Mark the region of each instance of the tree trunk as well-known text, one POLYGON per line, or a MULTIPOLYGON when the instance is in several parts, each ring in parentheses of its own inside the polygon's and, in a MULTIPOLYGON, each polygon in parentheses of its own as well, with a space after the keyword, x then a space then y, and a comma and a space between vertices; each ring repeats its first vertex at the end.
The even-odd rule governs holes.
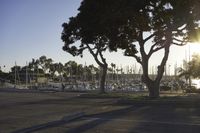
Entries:
POLYGON ((164 73, 158 73, 157 78, 154 80, 150 79, 148 75, 148 61, 144 63, 143 64, 143 68, 142 83, 143 81, 146 85, 148 89, 149 93, 149 97, 152 98, 158 98, 159 96, 159 91, 160 81, 162 77, 162 75, 159 75, 164 73))
POLYGON ((107 72, 107 66, 103 66, 102 68, 102 72, 100 82, 100 93, 105 93, 105 84, 107 72))
POLYGON ((159 82, 151 81, 147 83, 147 87, 149 91, 149 97, 153 99, 158 98, 160 93, 159 90, 160 90, 159 87, 160 83, 159 82))

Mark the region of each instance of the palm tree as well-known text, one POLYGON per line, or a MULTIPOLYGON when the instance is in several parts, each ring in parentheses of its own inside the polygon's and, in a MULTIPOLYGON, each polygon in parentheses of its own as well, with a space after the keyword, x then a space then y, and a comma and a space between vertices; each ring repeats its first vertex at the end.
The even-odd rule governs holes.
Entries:
POLYGON ((39 64, 40 66, 43 70, 45 74, 47 73, 50 68, 50 64, 52 64, 53 60, 50 58, 45 57, 47 56, 41 56, 39 59, 39 64))
POLYGON ((43 55, 43 57, 42 55, 39 59, 39 64, 45 72, 45 63, 47 59, 47 57, 43 55))
POLYGON ((62 79, 62 78, 64 71, 64 65, 60 62, 56 65, 59 65, 55 68, 58 70, 56 70, 58 73, 60 77, 60 82, 62 79))
POLYGON ((14 80, 15 84, 16 85, 20 80, 19 73, 21 69, 21 68, 22 67, 18 66, 14 65, 16 66, 11 67, 11 73, 12 73, 14 78, 12 78, 16 80, 14 80))
POLYGON ((189 63, 184 60, 183 63, 183 68, 179 67, 178 69, 177 67, 178 76, 180 77, 184 77, 186 81, 187 84, 188 82, 190 87, 191 85, 191 81, 192 69, 191 71, 189 63))
POLYGON ((54 78, 56 70, 56 64, 55 63, 51 63, 49 67, 49 72, 51 76, 52 80, 54 80, 54 78))
POLYGON ((53 62, 54 61, 50 58, 48 58, 47 60, 46 58, 43 69, 47 78, 47 81, 50 76, 50 67, 53 62))
POLYGON ((37 82, 38 81, 39 67, 39 61, 37 58, 36 61, 33 57, 31 63, 30 61, 28 66, 29 70, 30 72, 31 70, 32 75, 32 79, 33 79, 37 82))
POLYGON ((83 74, 84 76, 84 69, 82 64, 78 64, 77 67, 77 76, 80 78, 78 79, 83 79, 81 78, 82 76, 83 74))
POLYGON ((50 65, 52 64, 53 60, 50 58, 48 58, 45 62, 45 67, 47 70, 50 69, 50 65))
POLYGON ((71 81, 74 76, 75 79, 75 83, 76 81, 76 80, 78 73, 78 69, 77 71, 78 67, 78 64, 74 61, 67 61, 69 62, 65 63, 64 67, 65 75, 68 75, 71 81))

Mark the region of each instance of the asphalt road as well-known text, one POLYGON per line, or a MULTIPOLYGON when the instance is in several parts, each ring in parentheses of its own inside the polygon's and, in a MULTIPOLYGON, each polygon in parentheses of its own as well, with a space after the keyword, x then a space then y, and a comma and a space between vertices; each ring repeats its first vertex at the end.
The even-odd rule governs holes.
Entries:
POLYGON ((155 105, 133 105, 129 107, 122 109, 98 114, 90 115, 81 118, 68 124, 68 128, 67 132, 70 133, 76 133, 76 132, 80 133, 84 132, 90 133, 94 132, 105 133, 118 133, 116 132, 123 133, 200 133, 200 107, 188 106, 182 106, 160 105, 155 105))
POLYGON ((78 93, 38 93, 0 92, 0 132, 5 133, 24 133, 21 131, 27 131, 33 133, 200 133, 200 110, 199 97, 192 96, 177 100, 176 98, 172 100, 157 101, 149 102, 121 101, 115 98, 96 98, 78 97, 82 94, 78 93), (85 112, 85 114, 75 119, 68 121, 62 121, 64 116, 74 113, 75 112, 85 112))

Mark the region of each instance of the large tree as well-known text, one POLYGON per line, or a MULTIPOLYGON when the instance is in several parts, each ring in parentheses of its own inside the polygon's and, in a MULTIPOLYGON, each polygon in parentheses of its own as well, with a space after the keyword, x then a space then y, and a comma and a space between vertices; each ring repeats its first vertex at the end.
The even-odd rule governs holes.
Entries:
POLYGON ((42 68, 45 74, 47 73, 50 68, 51 63, 52 65, 53 60, 50 58, 48 58, 44 55, 42 56, 38 59, 40 67, 42 68))
MULTIPOLYGON (((168 58, 171 45, 177 45, 181 46, 192 40, 197 40, 198 38, 199 25, 200 13, 199 6, 200 8, 200 0, 94 0, 84 0, 81 5, 79 9, 80 13, 78 15, 82 21, 81 22, 80 27, 70 31, 73 33, 77 33, 79 38, 76 36, 70 36, 69 43, 73 43, 75 39, 78 40, 85 41, 86 46, 89 42, 97 46, 100 44, 95 42, 99 41, 104 47, 104 45, 109 47, 111 51, 115 51, 119 48, 125 50, 124 55, 134 57, 139 64, 141 64, 143 71, 142 80, 146 85, 149 91, 149 96, 153 98, 159 97, 159 86, 164 72, 164 68, 168 58), (157 75, 155 79, 150 79, 148 69, 150 57, 158 51, 163 51, 163 57, 160 63, 157 67, 157 75)), ((71 21, 75 21, 78 17, 74 18, 71 18, 71 21)), ((64 27, 68 27, 65 24, 64 27)), ((76 50, 75 46, 73 49, 76 50)))
POLYGON ((63 31, 61 37, 64 43, 63 50, 73 55, 74 56, 83 56, 83 52, 84 50, 88 50, 102 70, 100 84, 100 93, 105 93, 105 83, 107 72, 108 65, 105 58, 103 54, 103 52, 105 52, 108 47, 106 44, 108 43, 108 40, 96 32, 96 28, 100 29, 102 27, 96 27, 96 22, 100 20, 96 19, 95 19, 97 15, 102 15, 101 12, 94 12, 94 14, 87 14, 87 9, 91 7, 86 4, 85 6, 84 1, 83 1, 79 9, 80 12, 78 13, 76 17, 71 17, 68 22, 63 24, 63 31), (91 22, 90 23, 90 18, 94 18, 91 22), (86 5, 87 7, 86 9, 85 7, 86 5))
POLYGON ((77 70, 78 66, 77 62, 73 61, 67 61, 69 62, 65 63, 64 67, 65 65, 65 69, 66 73, 70 75, 71 76, 75 76, 75 78, 78 74, 77 70))
POLYGON ((38 64, 44 72, 44 75, 47 79, 47 81, 50 77, 50 66, 52 65, 53 61, 51 58, 47 58, 44 54, 43 56, 39 57, 38 62, 38 64))
MULTIPOLYGON (((159 97, 159 86, 164 72, 164 68, 167 61, 171 45, 176 45, 180 46, 184 45, 188 42, 198 40, 197 34, 199 30, 199 21, 200 13, 198 7, 200 4, 200 0, 192 0, 194 1, 186 0, 175 0, 177 1, 171 0, 144 0, 139 9, 135 11, 134 15, 130 18, 122 17, 127 20, 126 24, 121 27, 123 32, 127 38, 133 39, 132 43, 128 43, 125 49, 125 55, 134 57, 142 66, 143 72, 142 79, 147 86, 149 90, 149 96, 153 98, 159 97), (149 60, 152 55, 158 51, 160 51, 163 50, 164 54, 159 66, 157 66, 157 75, 154 80, 149 77, 148 67, 149 65, 149 60), (135 51, 139 51, 137 55, 135 51), (133 31, 133 34, 128 32, 133 31)), ((118 33, 121 34, 121 32, 118 33)))

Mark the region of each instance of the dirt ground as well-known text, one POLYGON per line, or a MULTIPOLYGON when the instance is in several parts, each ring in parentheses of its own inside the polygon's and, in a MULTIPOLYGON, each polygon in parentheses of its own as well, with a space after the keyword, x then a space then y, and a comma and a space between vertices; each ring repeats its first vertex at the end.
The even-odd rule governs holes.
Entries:
POLYGON ((83 93, 73 92, 10 92, 0 91, 0 133, 23 133, 27 132, 40 133, 170 133, 200 133, 200 96, 196 95, 187 96, 183 96, 171 99, 163 100, 155 100, 150 102, 146 101, 139 101, 123 100, 119 98, 114 98, 82 97, 83 93), (77 112, 84 112, 84 115, 76 119, 69 121, 63 121, 63 118, 77 112))

